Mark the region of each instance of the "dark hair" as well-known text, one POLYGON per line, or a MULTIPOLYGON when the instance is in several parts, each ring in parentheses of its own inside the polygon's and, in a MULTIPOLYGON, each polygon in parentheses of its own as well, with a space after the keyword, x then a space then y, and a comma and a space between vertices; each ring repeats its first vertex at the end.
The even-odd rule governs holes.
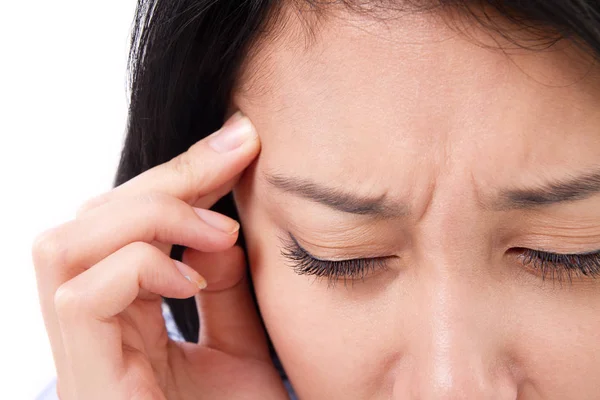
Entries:
MULTIPOLYGON (((114 182, 117 186, 150 168, 163 163, 185 151, 194 143, 218 129, 223 122, 230 96, 243 62, 259 38, 275 30, 285 2, 297 7, 306 6, 306 11, 324 10, 327 6, 315 0, 138 0, 132 32, 128 66, 130 97, 127 132, 114 182)), ((565 38, 575 41, 596 59, 600 58, 600 3, 596 0, 426 0, 381 0, 368 2, 379 6, 379 10, 390 10, 394 6, 429 7, 466 12, 487 28, 506 35, 485 10, 494 10, 506 20, 526 29, 535 36, 550 43, 565 38)), ((165 299, 171 310, 179 330, 187 341, 198 342, 199 322, 194 300, 165 299)), ((238 219, 231 192, 218 201, 211 209, 238 219)), ((334 3, 359 11, 372 12, 350 0, 341 0, 334 3)), ((180 260, 183 248, 174 245, 171 257, 180 260)), ((239 235, 243 247, 243 234, 239 235)))

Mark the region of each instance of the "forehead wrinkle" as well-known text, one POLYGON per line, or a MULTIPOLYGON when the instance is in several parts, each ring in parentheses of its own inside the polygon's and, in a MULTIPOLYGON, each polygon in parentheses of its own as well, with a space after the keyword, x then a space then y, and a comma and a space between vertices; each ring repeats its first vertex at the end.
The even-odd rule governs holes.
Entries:
POLYGON ((329 207, 335 210, 358 215, 364 215, 379 218, 390 218, 407 216, 410 212, 409 206, 405 203, 389 200, 386 192, 376 196, 369 196, 359 195, 347 190, 341 189, 339 185, 328 186, 306 178, 302 178, 294 176, 287 176, 277 173, 270 173, 264 170, 262 174, 262 179, 271 186, 285 193, 290 193, 295 195, 329 207))
MULTIPOLYGON (((288 104, 284 104, 277 102, 273 102, 281 109, 291 106, 288 104)), ((282 83, 282 81, 281 80, 273 79, 272 82, 275 85, 282 83)), ((299 64, 299 68, 296 68, 296 71, 300 71, 303 64, 299 64)), ((294 73, 294 69, 289 69, 290 73, 294 73)), ((277 133, 276 129, 272 130, 273 134, 277 133)), ((285 74, 289 72, 287 71, 282 68, 282 72, 283 70, 285 74)), ((288 68, 291 66, 291 62, 290 64, 287 64, 286 68, 288 68)), ((285 116, 288 119, 293 117, 291 116, 285 116)), ((291 126, 294 126, 296 124, 290 123, 291 126)), ((293 95, 293 91, 291 91, 290 90, 292 96, 293 95)), ((293 100, 293 96, 289 97, 293 100)), ((332 133, 330 129, 328 133, 332 133)), ((319 96, 315 96, 315 98, 317 97, 319 96)), ((296 114, 300 114, 302 113, 298 113, 296 114)), ((308 62, 305 63, 308 64, 308 62)))

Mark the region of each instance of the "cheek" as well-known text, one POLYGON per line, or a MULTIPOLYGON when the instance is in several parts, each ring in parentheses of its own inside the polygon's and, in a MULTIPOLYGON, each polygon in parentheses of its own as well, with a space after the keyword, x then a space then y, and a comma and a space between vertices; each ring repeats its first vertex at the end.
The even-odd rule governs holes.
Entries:
POLYGON ((600 285, 596 285, 596 294, 582 287, 554 284, 547 282, 540 291, 540 283, 515 290, 514 295, 506 300, 512 311, 508 319, 504 322, 508 346, 520 371, 529 378, 527 384, 537 388, 544 398, 560 399, 565 398, 596 398, 600 390, 600 382, 591 376, 598 377, 598 373, 589 373, 600 370, 600 301, 600 285))
POLYGON ((387 398, 395 382, 407 382, 429 368, 435 370, 436 359, 447 354, 439 353, 446 348, 432 346, 440 336, 456 339, 449 347, 467 346, 474 354, 460 354, 456 365, 481 356, 492 371, 497 363, 511 362, 524 380, 523 393, 543 393, 545 398, 593 398, 600 390, 600 383, 590 371, 600 371, 600 283, 589 288, 561 286, 547 283, 542 290, 537 280, 518 280, 505 276, 508 281, 502 283, 486 280, 474 285, 466 285, 459 280, 444 284, 461 289, 456 296, 445 296, 443 290, 438 290, 442 278, 436 274, 407 274, 382 290, 337 287, 328 290, 326 282, 316 281, 311 277, 297 275, 282 257, 278 236, 284 233, 269 216, 268 211, 251 192, 239 190, 235 194, 258 303, 270 337, 300 398, 387 398), (449 317, 451 323, 445 328, 438 322, 436 310, 449 317), (456 310, 457 316, 447 313, 456 310))
MULTIPOLYGON (((297 388, 319 388, 320 396, 329 389, 343 387, 345 379, 337 378, 327 371, 339 371, 341 366, 346 366, 346 377, 356 375, 358 371, 353 371, 352 366, 357 365, 352 359, 356 354, 352 349, 348 349, 340 333, 351 329, 351 319, 343 320, 331 312, 330 305, 324 299, 313 296, 307 285, 311 282, 310 278, 297 276, 289 266, 279 256, 279 243, 276 236, 248 232, 246 242, 251 271, 257 299, 266 328, 289 377, 297 388)), ((302 397, 319 398, 309 393, 302 393, 302 397)), ((266 231, 274 229, 270 226, 266 231)))
MULTIPOLYGON (((278 237, 281 233, 257 207, 250 207, 250 202, 238 203, 242 227, 256 296, 266 328, 288 375, 302 398, 350 398, 366 388, 381 387, 373 384, 381 374, 382 363, 378 355, 385 354, 375 348, 383 342, 374 340, 373 327, 364 311, 346 304, 338 298, 341 288, 327 289, 327 283, 316 281, 311 277, 297 275, 280 254, 281 247, 278 237)), ((371 394, 365 393, 361 398, 367 398, 371 394)))

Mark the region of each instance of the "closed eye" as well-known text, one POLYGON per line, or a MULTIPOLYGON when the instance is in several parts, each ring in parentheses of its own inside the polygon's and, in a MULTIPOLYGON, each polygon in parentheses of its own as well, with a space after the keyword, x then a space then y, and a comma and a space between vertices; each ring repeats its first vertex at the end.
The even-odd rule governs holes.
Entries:
POLYGON ((377 271, 388 269, 387 261, 395 256, 368 258, 359 258, 339 260, 328 260, 315 257, 302 247, 293 236, 290 232, 288 238, 280 238, 282 245, 281 253, 290 263, 295 272, 300 275, 311 275, 320 279, 327 278, 329 286, 334 286, 338 281, 342 281, 346 284, 358 280, 363 280, 370 275, 377 271))
POLYGON ((533 268, 540 273, 543 280, 549 277, 553 280, 561 282, 567 278, 570 282, 575 277, 581 277, 596 278, 600 277, 600 251, 589 252, 585 253, 565 254, 522 248, 515 248, 511 250, 518 252, 523 265, 533 268))
MULTIPOLYGON (((282 244, 281 254, 289 261, 290 265, 297 274, 314 276, 319 279, 327 279, 329 286, 334 286, 337 282, 342 281, 346 284, 358 280, 363 280, 377 271, 388 269, 388 261, 396 256, 334 260, 329 260, 316 257, 301 246, 290 232, 287 238, 280 237, 282 244)), ((517 253, 522 265, 533 269, 540 274, 543 281, 548 278, 561 282, 565 280, 571 281, 576 277, 593 278, 600 278, 600 251, 581 253, 565 254, 525 248, 513 248, 512 251, 517 253)))

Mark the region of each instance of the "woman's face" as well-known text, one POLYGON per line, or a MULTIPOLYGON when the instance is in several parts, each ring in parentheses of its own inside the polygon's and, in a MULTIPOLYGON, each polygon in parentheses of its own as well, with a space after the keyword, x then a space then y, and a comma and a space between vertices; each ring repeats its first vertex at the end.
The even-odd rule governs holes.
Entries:
POLYGON ((264 43, 260 53, 248 63, 243 84, 235 93, 232 106, 242 109, 256 125, 263 144, 260 156, 245 173, 235 191, 257 297, 268 332, 300 398, 311 399, 597 399, 600 392, 600 280, 579 273, 578 266, 590 274, 600 275, 599 256, 576 257, 554 256, 542 252, 565 254, 597 252, 600 248, 600 69, 565 42, 546 51, 498 50, 492 38, 464 22, 470 36, 449 29, 443 21, 421 14, 408 14, 383 24, 356 15, 327 21, 309 46, 292 18, 280 40, 264 43))

